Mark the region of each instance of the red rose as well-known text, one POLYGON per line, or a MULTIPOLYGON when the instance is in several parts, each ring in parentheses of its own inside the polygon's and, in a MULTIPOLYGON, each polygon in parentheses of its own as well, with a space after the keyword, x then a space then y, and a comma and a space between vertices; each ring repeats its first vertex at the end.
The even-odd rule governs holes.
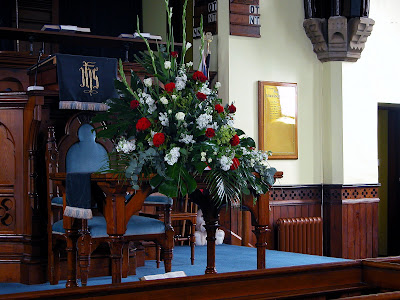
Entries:
POLYGON ((175 83, 172 82, 170 83, 165 84, 164 88, 166 92, 167 91, 168 93, 172 93, 175 88, 175 83))
POLYGON ((222 113, 224 110, 223 106, 219 105, 221 104, 217 104, 215 105, 215 109, 218 113, 222 113))
POLYGON ((178 56, 178 52, 174 51, 173 50, 170 54, 172 57, 177 58, 178 56))
POLYGON ((155 147, 158 147, 164 143, 165 139, 165 135, 162 133, 156 133, 153 137, 153 143, 155 147))
POLYGON ((234 170, 238 168, 240 164, 239 159, 238 161, 238 157, 237 159, 236 157, 232 159, 232 165, 230 166, 230 170, 234 170))
POLYGON ((136 100, 132 100, 130 103, 130 108, 132 109, 136 109, 139 105, 140 104, 139 101, 136 100))
POLYGON ((199 92, 197 92, 196 95, 197 98, 201 101, 205 100, 207 97, 208 96, 203 93, 199 92))
POLYGON ((236 111, 236 107, 232 104, 228 106, 228 109, 229 113, 235 113, 236 111))
POLYGON ((139 119, 136 125, 137 132, 138 131, 143 131, 147 129, 151 126, 151 123, 147 118, 143 117, 140 119, 139 119))
POLYGON ((193 77, 192 75, 193 80, 202 82, 203 83, 207 81, 207 77, 200 71, 196 71, 193 75, 193 77))
POLYGON ((215 136, 215 130, 212 128, 207 128, 206 131, 205 135, 209 138, 211 138, 215 136))
POLYGON ((231 138, 230 143, 233 147, 234 146, 238 145, 240 142, 239 136, 236 134, 231 138))

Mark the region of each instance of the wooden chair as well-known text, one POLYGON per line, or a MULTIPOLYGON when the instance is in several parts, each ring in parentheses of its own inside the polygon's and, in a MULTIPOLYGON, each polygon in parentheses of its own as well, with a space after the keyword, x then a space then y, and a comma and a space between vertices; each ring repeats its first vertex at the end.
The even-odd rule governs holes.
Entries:
MULTIPOLYGON (((58 188, 50 178, 50 173, 85 172, 96 172, 106 163, 107 154, 112 148, 112 142, 104 140, 95 140, 95 135, 90 124, 90 117, 85 113, 78 113, 70 119, 65 128, 65 135, 56 143, 54 128, 50 127, 48 131, 48 136, 46 156, 48 185, 48 275, 51 284, 57 284, 60 277, 60 249, 67 241, 67 255, 75 250, 72 240, 77 238, 78 255, 82 286, 87 284, 91 253, 102 243, 110 242, 104 217, 93 208, 93 219, 83 220, 74 219, 74 222, 79 224, 80 232, 78 237, 72 237, 63 229, 63 211, 65 207, 65 195, 61 195, 58 188)), ((158 198, 153 205, 161 205, 164 209, 165 222, 158 220, 137 215, 132 216, 129 221, 124 239, 124 265, 128 264, 127 255, 128 245, 134 241, 145 240, 153 241, 165 248, 168 253, 172 253, 173 243, 173 230, 171 225, 170 214, 172 199, 163 196, 158 198)), ((101 192, 96 194, 96 189, 92 189, 92 197, 98 198, 97 205, 101 206, 103 196, 101 192)), ((123 276, 127 276, 127 269, 126 265, 123 269, 123 276)), ((167 273, 172 270, 167 269, 167 265, 171 266, 170 262, 165 265, 167 273)), ((165 259, 172 260, 172 255, 165 259)), ((99 212, 103 209, 98 207, 99 212)))
MULTIPOLYGON (((197 205, 190 201, 187 195, 184 200, 183 198, 173 202, 172 210, 171 215, 171 221, 174 228, 179 228, 180 232, 175 231, 174 241, 180 243, 181 245, 186 241, 188 242, 191 248, 191 257, 190 255, 191 264, 194 265, 195 255, 195 235, 194 235, 197 219, 197 205)), ((164 221, 164 216, 161 211, 156 208, 152 208, 148 209, 147 206, 152 206, 151 197, 148 197, 144 204, 142 215, 159 219, 159 220, 164 221)), ((156 255, 157 267, 160 262, 160 251, 159 247, 156 247, 156 255)), ((156 193, 158 195, 162 195, 157 193, 156 193)))

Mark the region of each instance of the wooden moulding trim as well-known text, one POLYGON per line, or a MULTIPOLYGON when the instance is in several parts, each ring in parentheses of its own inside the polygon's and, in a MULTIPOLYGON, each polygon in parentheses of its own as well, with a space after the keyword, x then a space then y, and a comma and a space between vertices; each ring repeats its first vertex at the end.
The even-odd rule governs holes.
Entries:
POLYGON ((271 205, 269 206, 281 206, 298 205, 309 205, 322 204, 322 201, 320 200, 271 200, 269 204, 271 205))
MULTIPOLYGON (((343 204, 353 204, 370 203, 379 203, 380 199, 378 198, 364 198, 362 199, 344 199, 340 201, 343 204)), ((335 202, 334 200, 333 202, 335 202)))
POLYGON ((364 198, 360 199, 342 199, 326 200, 325 198, 324 203, 327 204, 345 204, 350 205, 355 204, 359 204, 366 203, 364 204, 370 203, 368 204, 375 203, 379 203, 380 199, 378 198, 364 198))
POLYGON ((6 234, 3 233, 2 235, 0 232, 0 243, 5 242, 19 242, 19 243, 23 242, 27 242, 31 241, 31 237, 29 236, 24 235, 6 234))
POLYGON ((299 292, 304 293, 331 290, 339 290, 345 286, 359 287, 362 283, 362 270, 360 261, 343 262, 259 270, 185 277, 179 278, 126 283, 112 286, 108 285, 82 287, 75 289, 64 289, 6 295, 0 295, 0 299, 76 299, 108 299, 111 295, 119 300, 138 298, 162 298, 166 295, 171 298, 181 299, 194 294, 193 289, 206 291, 202 296, 195 299, 216 299, 238 297, 246 297, 258 295, 292 295, 299 292))
POLYGON ((381 185, 380 183, 377 183, 373 184, 324 184, 323 187, 324 188, 339 189, 344 188, 342 189, 349 188, 367 188, 380 187, 381 185))
POLYGON ((10 107, 21 108, 25 107, 28 102, 28 97, 25 92, 12 92, 10 93, 0 93, 0 107, 10 107))
POLYGON ((310 188, 315 188, 322 189, 322 185, 320 184, 313 184, 311 185, 276 185, 272 186, 271 191, 281 189, 293 189, 310 188))
POLYGON ((400 265, 400 256, 392 256, 388 257, 384 257, 368 258, 363 260, 363 262, 384 262, 395 263, 399 263, 400 265))

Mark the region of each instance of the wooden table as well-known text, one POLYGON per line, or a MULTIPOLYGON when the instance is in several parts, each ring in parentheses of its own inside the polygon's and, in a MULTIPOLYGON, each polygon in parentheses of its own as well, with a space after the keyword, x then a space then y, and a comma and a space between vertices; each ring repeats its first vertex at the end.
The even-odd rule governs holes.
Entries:
MULTIPOLYGON (((112 283, 120 283, 122 276, 122 256, 123 236, 127 228, 127 224, 132 215, 140 211, 147 196, 153 192, 148 182, 143 181, 141 188, 136 193, 129 202, 125 203, 125 196, 129 186, 129 182, 118 179, 114 174, 92 174, 91 180, 97 183, 105 194, 105 204, 103 213, 107 223, 107 233, 111 239, 110 246, 112 265, 112 283)), ((190 195, 190 200, 199 205, 202 210, 207 234, 207 263, 205 274, 213 274, 217 273, 215 266, 215 237, 216 231, 219 226, 219 211, 221 207, 214 206, 210 195, 202 178, 198 178, 198 189, 190 195)), ((265 255, 269 217, 269 194, 258 195, 255 204, 253 196, 248 196, 243 200, 242 205, 252 212, 254 219, 255 233, 257 240, 257 269, 265 269, 265 255)), ((76 265, 77 254, 76 249, 76 243, 79 236, 76 228, 73 227, 72 218, 64 217, 64 227, 67 237, 67 258, 68 264, 67 283, 66 287, 73 287, 77 286, 76 265)), ((56 173, 49 176, 57 185, 61 187, 63 195, 65 195, 65 187, 66 173, 56 173)), ((281 178, 283 173, 278 171, 274 178, 281 178)))
MULTIPOLYGON (((209 194, 204 183, 204 179, 198 182, 198 189, 193 193, 190 196, 191 201, 195 202, 202 209, 207 235, 207 266, 204 274, 216 274, 217 272, 215 266, 215 243, 216 239, 215 234, 219 226, 219 212, 222 207, 216 207, 212 199, 212 195, 209 194), (202 193, 199 189, 203 189, 202 193)), ((254 232, 257 240, 256 244, 257 252, 257 269, 265 269, 265 253, 267 242, 267 234, 269 230, 269 194, 257 195, 257 200, 255 203, 253 195, 245 196, 241 203, 241 207, 244 207, 252 213, 253 217, 254 232)), ((284 172, 278 171, 274 176, 275 179, 282 178, 284 172)))
MULTIPOLYGON (((128 222, 132 215, 140 211, 145 200, 152 190, 148 182, 144 181, 140 190, 126 203, 125 198, 126 193, 130 187, 129 182, 119 179, 113 174, 92 174, 91 177, 92 182, 96 182, 105 194, 105 201, 103 209, 103 214, 107 223, 107 233, 110 238, 110 246, 112 269, 112 283, 120 283, 122 276, 122 258, 123 236, 126 231, 128 222)), ((77 272, 76 268, 77 254, 76 245, 78 237, 78 229, 73 226, 73 218, 63 216, 63 224, 67 237, 67 264, 68 266, 66 287, 73 287, 77 286, 77 272)), ((66 173, 56 173, 49 176, 61 189, 62 194, 65 195, 65 189, 66 173)))

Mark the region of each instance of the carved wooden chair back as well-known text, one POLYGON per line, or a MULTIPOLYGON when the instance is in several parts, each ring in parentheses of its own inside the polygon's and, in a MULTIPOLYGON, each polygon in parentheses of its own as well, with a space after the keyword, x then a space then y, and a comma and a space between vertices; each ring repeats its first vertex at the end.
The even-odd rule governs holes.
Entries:
MULTIPOLYGON (((56 284, 60 277, 60 246, 69 241, 68 235, 63 228, 63 209, 65 205, 65 195, 61 195, 58 188, 50 178, 50 173, 85 172, 95 172, 102 168, 107 163, 107 153, 111 151, 114 145, 108 140, 96 139, 94 129, 90 124, 91 115, 86 113, 79 113, 70 118, 65 128, 65 134, 57 144, 53 127, 49 127, 46 157, 47 165, 48 191, 48 209, 49 213, 48 228, 48 257, 49 279, 51 284, 56 284)), ((173 240, 173 230, 171 226, 170 213, 171 204, 168 198, 164 196, 158 204, 164 206, 165 216, 165 222, 144 217, 134 216, 129 220, 127 232, 125 238, 123 275, 126 277, 130 268, 135 273, 134 263, 132 268, 129 267, 129 253, 128 246, 130 242, 138 240, 150 240, 155 241, 168 248, 173 247, 173 242, 167 240, 173 240), (158 227, 159 231, 149 230, 149 227, 158 227), (138 229, 139 223, 143 230, 138 229)), ((91 253, 102 243, 110 241, 106 231, 106 222, 103 216, 95 211, 92 219, 82 221, 79 225, 81 229, 77 247, 79 254, 78 258, 82 285, 87 285, 91 253)), ((101 191, 96 193, 95 184, 92 188, 92 197, 96 198, 96 202, 100 207, 104 198, 101 191)), ((168 264, 170 269, 172 256, 172 249, 167 249, 171 254, 168 264)), ((67 246, 66 251, 75 251, 77 250, 67 246)), ((73 221, 79 224, 79 219, 73 221)))

